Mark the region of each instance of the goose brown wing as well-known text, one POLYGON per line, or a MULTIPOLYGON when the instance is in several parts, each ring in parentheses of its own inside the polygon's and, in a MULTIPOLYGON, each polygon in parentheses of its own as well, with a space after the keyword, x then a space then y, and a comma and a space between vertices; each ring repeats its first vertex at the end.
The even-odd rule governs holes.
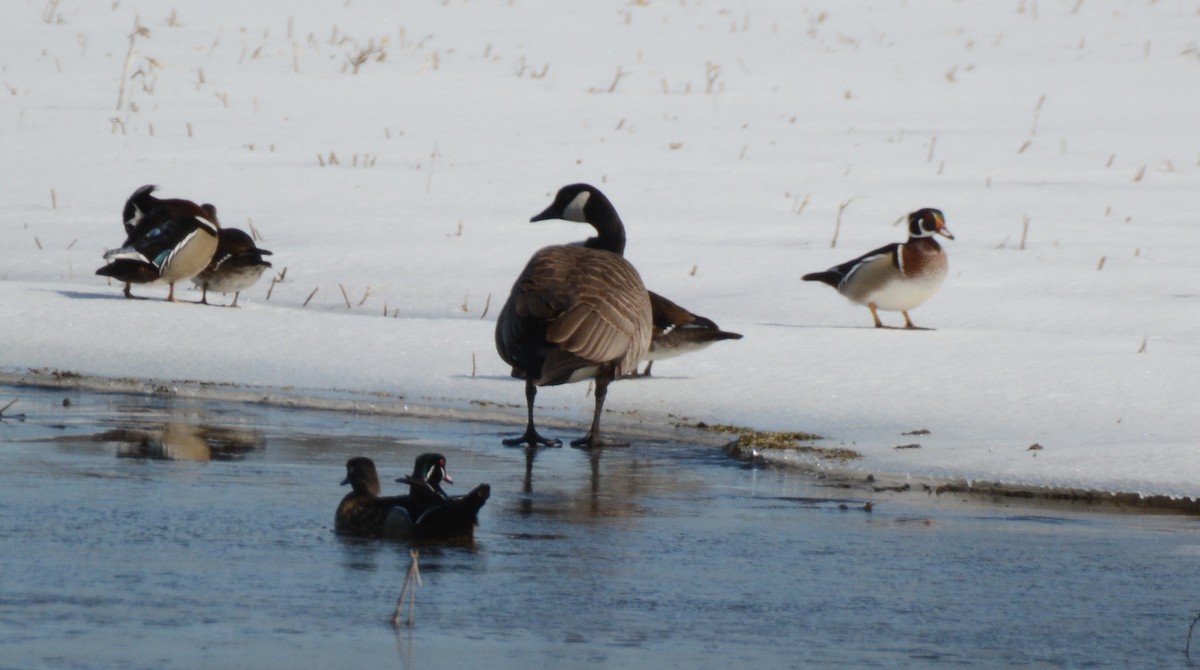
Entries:
POLYGON ((565 351, 595 364, 615 362, 618 376, 633 371, 648 347, 651 335, 651 311, 648 293, 637 272, 623 257, 610 252, 567 247, 571 252, 565 255, 570 265, 568 269, 577 300, 547 327, 547 339, 565 351))
POLYGON ((651 333, 651 313, 648 294, 636 270, 622 257, 613 253, 576 246, 563 245, 545 248, 535 253, 517 281, 497 323, 497 348, 504 359, 544 384, 565 382, 571 371, 594 365, 615 364, 619 375, 633 370, 648 347, 651 333), (552 369, 542 370, 543 364, 552 369))
POLYGON ((495 333, 495 344, 500 357, 513 368, 512 376, 537 380, 542 377, 543 362, 554 349, 546 339, 547 323, 572 303, 574 294, 571 286, 545 273, 541 268, 544 262, 544 249, 532 257, 514 283, 510 294, 498 316, 495 333))

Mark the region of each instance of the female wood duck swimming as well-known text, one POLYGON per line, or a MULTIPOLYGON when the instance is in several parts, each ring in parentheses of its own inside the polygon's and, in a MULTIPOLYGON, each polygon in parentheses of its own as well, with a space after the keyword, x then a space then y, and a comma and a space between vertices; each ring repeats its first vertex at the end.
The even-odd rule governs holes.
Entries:
POLYGON ((176 282, 194 277, 209 264, 217 247, 219 227, 213 207, 205 207, 186 200, 156 198, 152 194, 156 187, 148 184, 140 188, 127 200, 124 212, 124 221, 127 237, 123 246, 103 254, 109 263, 96 271, 97 275, 112 277, 126 284, 123 294, 132 299, 129 285, 133 283, 144 284, 166 283, 170 286, 167 301, 175 302, 174 287, 176 282))
POLYGON ((922 304, 938 290, 947 275, 948 265, 946 254, 933 235, 938 234, 953 240, 954 236, 946 229, 944 215, 940 210, 927 208, 908 214, 909 239, 904 243, 893 243, 825 271, 807 274, 801 278, 807 281, 819 281, 834 287, 839 293, 855 302, 869 307, 877 328, 885 327, 879 318, 876 310, 901 311, 905 320, 905 329, 916 329, 908 315, 908 311, 922 304))
POLYGON ((423 454, 418 457, 416 470, 421 471, 423 462, 436 465, 424 471, 438 478, 433 484, 421 477, 407 476, 399 480, 410 484, 410 495, 380 497, 380 484, 374 461, 365 457, 352 458, 346 462, 347 475, 342 484, 349 484, 354 488, 340 502, 335 515, 335 530, 341 534, 365 537, 383 537, 401 539, 424 539, 470 537, 477 522, 478 512, 490 495, 490 485, 481 484, 464 496, 448 497, 437 486, 442 481, 451 482, 445 477, 444 458, 436 454, 423 454))
MULTIPOLYGON (((202 288, 201 304, 207 304, 207 292, 210 290, 222 293, 234 292, 235 296, 231 306, 236 307, 240 292, 252 286, 272 264, 263 259, 263 255, 272 255, 271 251, 258 248, 250 235, 240 229, 232 228, 220 228, 217 249, 207 267, 191 279, 194 284, 202 288)), ((215 208, 212 208, 213 220, 215 220, 215 208)))

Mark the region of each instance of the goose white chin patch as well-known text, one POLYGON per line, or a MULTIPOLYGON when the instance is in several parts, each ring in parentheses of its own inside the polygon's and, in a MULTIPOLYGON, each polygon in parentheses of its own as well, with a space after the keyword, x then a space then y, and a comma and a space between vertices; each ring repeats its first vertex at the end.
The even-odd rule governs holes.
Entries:
POLYGON ((562 219, 569 221, 583 223, 587 222, 586 218, 584 214, 584 209, 591 195, 590 191, 581 191, 564 209, 562 219))

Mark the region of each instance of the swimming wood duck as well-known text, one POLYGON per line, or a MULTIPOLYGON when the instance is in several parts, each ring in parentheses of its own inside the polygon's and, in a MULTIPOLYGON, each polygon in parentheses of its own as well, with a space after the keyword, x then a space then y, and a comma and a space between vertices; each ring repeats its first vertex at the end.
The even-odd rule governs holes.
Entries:
POLYGON ((928 300, 942 284, 948 272, 948 262, 945 252, 933 236, 938 234, 952 240, 954 236, 946 229, 944 215, 940 210, 927 208, 908 214, 909 239, 903 243, 893 243, 825 271, 807 274, 801 278, 806 281, 820 281, 833 287, 842 295, 859 304, 869 306, 876 328, 884 327, 876 310, 903 312, 906 329, 916 329, 907 312, 928 300))
POLYGON ((335 530, 341 534, 363 537, 384 537, 400 539, 427 539, 472 536, 479 512, 490 496, 490 485, 481 484, 464 496, 449 497, 440 491, 439 481, 451 482, 445 476, 444 457, 434 454, 423 454, 417 458, 417 469, 421 468, 422 459, 441 462, 441 478, 432 483, 419 477, 407 476, 399 480, 410 484, 410 495, 380 497, 380 482, 374 462, 366 457, 350 458, 346 464, 347 473, 342 485, 350 484, 353 490, 342 499, 335 514, 335 530))
POLYGON ((96 271, 97 275, 112 277, 125 283, 124 294, 131 299, 130 283, 147 284, 167 283, 169 287, 168 301, 175 302, 174 287, 176 282, 192 278, 208 265, 217 247, 219 227, 214 210, 208 210, 190 201, 177 199, 158 199, 151 194, 157 187, 149 185, 140 188, 126 201, 123 220, 128 235, 122 246, 103 254, 109 263, 96 271))
POLYGON ((448 484, 454 483, 446 469, 446 460, 444 456, 438 453, 423 453, 416 458, 412 475, 395 480, 395 481, 410 483, 410 495, 417 495, 427 490, 431 490, 443 499, 449 497, 441 487, 443 481, 448 484))
POLYGON ((534 403, 538 387, 595 379, 595 406, 591 428, 586 436, 571 443, 577 447, 601 446, 600 418, 610 382, 634 372, 649 348, 653 329, 650 297, 637 271, 623 256, 626 230, 612 205, 600 191, 583 183, 560 188, 552 204, 530 221, 557 219, 590 224, 598 234, 581 243, 549 246, 536 252, 519 275, 497 320, 495 340, 499 356, 512 367, 512 376, 525 379, 528 420, 524 435, 503 441, 506 445, 557 446, 561 443, 541 436, 534 426, 534 403))

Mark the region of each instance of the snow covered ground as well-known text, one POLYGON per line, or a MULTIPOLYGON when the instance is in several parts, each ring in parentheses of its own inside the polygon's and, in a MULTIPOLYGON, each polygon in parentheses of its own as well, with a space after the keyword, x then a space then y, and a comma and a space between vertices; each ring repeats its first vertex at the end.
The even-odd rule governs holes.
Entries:
MULTIPOLYGON (((656 365, 656 379, 614 385, 607 424, 668 428, 678 418, 818 433, 864 453, 863 471, 1200 497, 1200 303, 1196 193, 1200 180, 1200 3, 1180 1, 833 2, 670 0, 569 3, 529 0, 292 2, 17 0, 0 9, 8 33, 0 48, 0 199, 0 372, 47 368, 93 375, 399 394, 415 406, 497 410, 522 421, 522 388, 493 351, 493 320, 516 274, 537 247, 585 237, 578 223, 527 223, 563 184, 586 180, 606 191, 627 223, 629 257, 650 287, 746 338, 656 365), (285 280, 271 288, 269 277, 243 296, 239 310, 121 299, 120 287, 94 275, 104 250, 120 244, 123 199, 146 182, 161 185, 160 195, 216 203, 224 225, 257 229, 285 280), (922 206, 940 207, 958 241, 946 242, 952 270, 941 292, 911 315, 930 332, 874 330, 867 310, 799 277, 904 237, 900 216, 922 206)), ((591 414, 586 384, 542 390, 538 408, 559 438, 580 435, 591 414)), ((165 287, 134 292, 165 297, 165 287)))

